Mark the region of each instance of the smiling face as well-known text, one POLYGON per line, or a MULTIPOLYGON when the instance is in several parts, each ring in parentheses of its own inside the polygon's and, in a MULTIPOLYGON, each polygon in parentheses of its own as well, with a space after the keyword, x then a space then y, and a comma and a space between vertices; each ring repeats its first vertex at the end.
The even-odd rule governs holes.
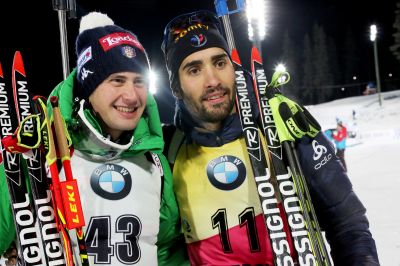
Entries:
POLYGON ((219 130, 222 120, 228 116, 233 110, 235 94, 235 78, 234 69, 229 57, 223 49, 214 47, 196 52, 190 55, 184 59, 179 69, 180 90, 174 92, 177 97, 183 99, 185 105, 193 116, 200 120, 205 128, 211 130, 219 130))
POLYGON ((144 111, 146 104, 148 90, 148 86, 146 81, 142 74, 131 72, 122 72, 112 74, 101 83, 89 97, 89 101, 92 106, 94 111, 100 116, 103 121, 103 128, 111 137, 114 140, 118 139, 123 132, 133 130, 137 125, 144 111))

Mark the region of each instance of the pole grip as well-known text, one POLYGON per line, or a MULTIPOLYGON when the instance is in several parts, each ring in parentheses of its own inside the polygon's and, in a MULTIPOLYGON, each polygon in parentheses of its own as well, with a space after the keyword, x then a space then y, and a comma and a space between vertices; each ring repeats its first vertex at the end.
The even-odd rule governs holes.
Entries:
POLYGON ((56 96, 51 96, 50 100, 53 110, 54 126, 56 134, 57 144, 62 162, 63 162, 70 159, 70 155, 66 135, 65 137, 64 127, 64 123, 58 104, 58 97, 56 96))
POLYGON ((53 8, 54 10, 59 11, 57 10, 62 10, 67 11, 68 9, 68 4, 67 0, 52 0, 53 8))
POLYGON ((52 0, 53 8, 53 10, 60 11, 65 11, 69 13, 69 18, 76 18, 76 0, 52 0))
POLYGON ((67 0, 68 2, 68 18, 71 19, 76 19, 77 17, 76 4, 76 0, 67 0))

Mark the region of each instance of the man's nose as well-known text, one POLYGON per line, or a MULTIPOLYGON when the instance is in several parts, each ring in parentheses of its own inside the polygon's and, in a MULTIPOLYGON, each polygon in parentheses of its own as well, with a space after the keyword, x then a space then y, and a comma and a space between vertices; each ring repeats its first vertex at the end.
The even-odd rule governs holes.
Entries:
POLYGON ((124 102, 129 103, 133 103, 137 102, 139 98, 138 95, 137 89, 133 83, 128 84, 130 85, 125 86, 122 96, 124 102))
POLYGON ((221 83, 221 81, 219 73, 214 68, 210 67, 209 67, 207 68, 206 69, 205 84, 207 88, 212 87, 218 87, 221 83))

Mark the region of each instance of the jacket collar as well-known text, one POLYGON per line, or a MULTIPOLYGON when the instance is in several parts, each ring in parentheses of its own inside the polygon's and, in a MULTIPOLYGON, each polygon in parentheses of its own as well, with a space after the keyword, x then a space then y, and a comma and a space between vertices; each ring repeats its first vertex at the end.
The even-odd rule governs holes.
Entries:
POLYGON ((204 146, 210 147, 214 147, 221 146, 234 140, 242 136, 242 128, 240 122, 239 116, 235 113, 230 115, 223 120, 221 129, 218 131, 211 131, 205 132, 197 130, 196 128, 202 128, 198 120, 192 117, 181 99, 176 100, 175 123, 176 126, 185 133, 188 143, 195 143, 204 146))

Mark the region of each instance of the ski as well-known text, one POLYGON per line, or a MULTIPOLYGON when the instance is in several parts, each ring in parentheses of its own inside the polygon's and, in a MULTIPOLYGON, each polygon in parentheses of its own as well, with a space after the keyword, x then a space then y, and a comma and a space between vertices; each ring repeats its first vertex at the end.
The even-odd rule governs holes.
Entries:
POLYGON ((248 85, 252 86, 252 82, 245 73, 242 66, 237 49, 235 47, 234 37, 230 23, 227 4, 225 0, 217 1, 214 2, 218 13, 222 20, 227 40, 231 53, 231 57, 235 72, 236 94, 236 107, 241 123, 251 166, 252 168, 254 177, 267 231, 270 239, 274 261, 274 265, 286 265, 284 266, 294 265, 293 259, 290 253, 290 247, 284 227, 284 222, 281 216, 281 211, 279 207, 274 184, 272 184, 270 170, 268 169, 267 158, 264 152, 263 145, 260 135, 261 134, 255 116, 250 99, 251 91, 248 85))
MULTIPOLYGON (((47 265, 65 265, 63 247, 57 227, 56 220, 56 214, 53 208, 52 194, 50 190, 48 180, 44 158, 39 148, 33 148, 31 151, 31 156, 24 156, 27 166, 29 174, 29 179, 39 226, 47 265)), ((21 53, 17 51, 14 56, 12 71, 12 83, 15 108, 19 124, 31 115, 31 98, 29 93, 29 89, 23 61, 21 53)), ((24 123, 24 132, 30 132, 37 135, 38 130, 32 127, 41 125, 37 123, 34 124, 32 118, 24 123)), ((40 139, 38 135, 37 139, 40 139)))
MULTIPOLYGON (((33 264, 36 265, 74 265, 74 259, 68 230, 76 229, 76 232, 82 265, 89 265, 83 231, 84 221, 77 183, 72 177, 72 171, 69 164, 69 150, 65 138, 65 131, 57 138, 67 180, 60 183, 57 163, 56 149, 44 97, 36 96, 32 99, 35 103, 34 108, 35 114, 31 115, 31 99, 29 94, 24 66, 20 52, 15 52, 12 73, 13 97, 15 105, 16 129, 13 134, 1 136, 6 151, 22 160, 21 152, 25 158, 24 165, 19 165, 21 171, 27 167, 35 211, 32 215, 32 219, 38 222, 40 232, 36 237, 42 241, 42 248, 44 255, 43 260, 45 264, 33 264), (46 161, 49 167, 51 179, 48 179, 46 169, 46 161), (40 147, 45 151, 43 155, 40 147), (64 143, 59 142, 64 138, 64 143)), ((61 115, 54 110, 56 116, 55 128, 58 133, 62 119, 61 115)), ((29 187, 26 187, 26 194, 29 199, 29 187)), ((9 132, 13 132, 11 126, 9 132)), ((25 183, 25 178, 21 182, 25 183)), ((39 252, 39 257, 43 254, 39 252)), ((13 111, 9 108, 9 112, 13 111)))
POLYGON ((283 201, 286 213, 300 264, 316 265, 316 261, 320 265, 330 265, 326 249, 321 244, 323 240, 322 236, 307 187, 305 180, 299 173, 299 164, 294 164, 294 157, 286 142, 281 143, 278 132, 269 103, 266 92, 268 84, 264 70, 262 60, 258 49, 253 47, 251 53, 251 65, 254 87, 254 92, 256 96, 260 112, 265 139, 269 151, 271 155, 272 167, 276 175, 283 201), (282 145, 284 145, 285 153, 282 152, 282 145))
MULTIPOLYGON (((284 209, 284 215, 288 222, 297 256, 299 265, 331 265, 327 251, 325 246, 305 180, 300 167, 299 161, 293 149, 293 143, 281 140, 277 129, 278 125, 274 119, 274 115, 270 107, 269 97, 265 97, 265 91, 268 85, 261 59, 258 49, 252 48, 251 61, 254 93, 257 99, 258 107, 260 114, 262 128, 270 157, 271 169, 276 175, 278 186, 277 196, 282 198, 284 209), (264 90, 261 98, 258 90, 264 90)), ((253 144, 257 144, 256 138, 254 132, 259 128, 255 123, 255 118, 247 111, 241 111, 240 107, 247 107, 246 103, 241 105, 239 101, 244 78, 243 71, 237 72, 241 67, 240 61, 237 55, 232 29, 230 24, 229 15, 238 12, 244 8, 244 2, 237 0, 236 3, 238 8, 232 11, 228 9, 226 0, 216 0, 215 4, 217 12, 223 23, 227 40, 232 53, 231 57, 235 67, 237 91, 237 106, 245 135, 248 151, 251 159, 255 154, 248 148, 252 148, 248 140, 253 140, 253 144), (248 126, 252 131, 245 127, 246 122, 249 122, 248 126), (254 138, 249 138, 249 131, 250 136, 254 138)), ((257 184, 260 199, 264 208, 262 196, 263 191, 259 189, 259 184, 257 184)), ((275 256, 275 264, 280 265, 279 258, 275 256)), ((264 161, 259 164, 267 166, 264 154, 264 161)), ((253 170, 257 170, 253 163, 254 160, 250 160, 252 164, 253 170)), ((259 147, 259 152, 255 152, 256 155, 262 152, 262 147, 259 147)), ((291 259, 290 263, 294 264, 291 259)), ((284 265, 288 265, 285 261, 284 265)))
POLYGON ((275 195, 275 189, 270 180, 271 175, 268 166, 265 154, 263 150, 260 134, 253 112, 249 96, 249 92, 248 83, 245 77, 237 50, 232 48, 231 57, 235 68, 236 90, 236 106, 238 111, 242 126, 250 161, 252 166, 254 176, 267 230, 269 235, 276 265, 295 265, 290 254, 290 248, 284 228, 284 223, 281 217, 277 199, 275 195))
MULTIPOLYGON (((40 237, 35 226, 35 215, 33 207, 33 203, 29 195, 28 188, 22 167, 23 167, 23 159, 21 155, 17 153, 9 153, 3 146, 2 154, 4 167, 10 196, 10 200, 15 226, 17 236, 19 261, 23 265, 43 265, 44 263, 41 253, 40 246, 40 237)), ((18 126, 18 120, 16 114, 12 110, 12 100, 11 89, 7 88, 4 81, 4 77, 2 69, 0 65, 0 126, 0 138, 2 138, 13 135, 14 131, 18 126)))

